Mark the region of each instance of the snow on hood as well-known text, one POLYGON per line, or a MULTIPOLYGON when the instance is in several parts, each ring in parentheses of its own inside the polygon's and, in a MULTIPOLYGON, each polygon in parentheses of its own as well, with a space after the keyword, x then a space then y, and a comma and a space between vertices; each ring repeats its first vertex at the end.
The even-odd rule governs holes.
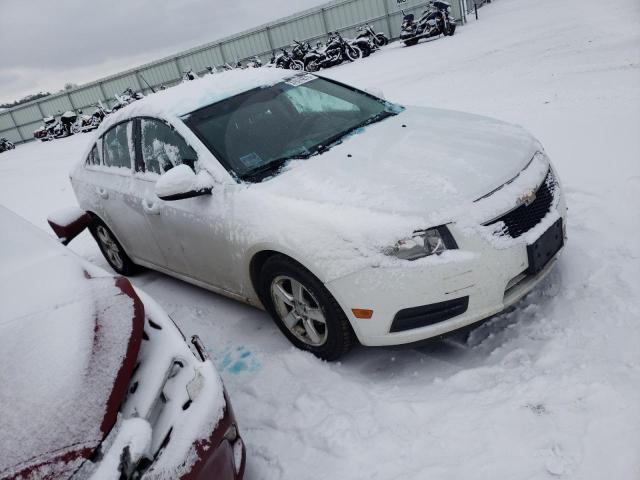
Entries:
POLYGON ((489 118, 458 112, 428 108, 408 107, 404 112, 360 130, 318 157, 293 162, 287 170, 260 186, 266 191, 283 194, 289 197, 344 207, 356 207, 398 214, 430 214, 475 200, 493 190, 513 178, 529 163, 539 146, 536 140, 519 127, 489 118))
POLYGON ((0 378, 2 382, 0 399, 0 476, 14 474, 26 467, 34 467, 67 453, 73 458, 89 455, 104 437, 101 428, 109 398, 132 336, 133 300, 116 287, 114 277, 88 278, 80 260, 50 237, 5 209, 0 207, 0 261, 3 267, 0 277, 0 378))
POLYGON ((238 220, 229 235, 241 241, 270 244, 290 249, 285 253, 297 252, 303 258, 323 267, 313 273, 326 281, 372 265, 392 265, 402 262, 403 267, 421 267, 428 263, 463 259, 468 252, 453 251, 437 258, 424 258, 409 264, 383 254, 383 250, 417 230, 454 222, 466 226, 479 224, 515 207, 519 194, 540 185, 550 165, 544 155, 535 155, 541 148, 538 142, 521 128, 485 117, 437 109, 408 107, 404 112, 362 129, 320 155, 290 162, 281 173, 258 184, 246 184, 233 207, 238 220), (514 182, 481 201, 474 201, 515 178, 514 182))

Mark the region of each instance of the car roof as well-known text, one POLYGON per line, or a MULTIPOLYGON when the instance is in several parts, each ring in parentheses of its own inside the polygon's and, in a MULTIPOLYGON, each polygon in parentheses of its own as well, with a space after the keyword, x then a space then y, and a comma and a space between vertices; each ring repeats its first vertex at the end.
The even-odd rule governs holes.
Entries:
POLYGON ((111 115, 107 116, 97 131, 98 137, 112 126, 133 117, 146 116, 162 118, 170 121, 176 118, 217 102, 259 87, 272 85, 297 74, 289 70, 263 67, 263 68, 231 70, 215 74, 208 74, 200 78, 182 83, 168 89, 156 92, 134 102, 111 115))

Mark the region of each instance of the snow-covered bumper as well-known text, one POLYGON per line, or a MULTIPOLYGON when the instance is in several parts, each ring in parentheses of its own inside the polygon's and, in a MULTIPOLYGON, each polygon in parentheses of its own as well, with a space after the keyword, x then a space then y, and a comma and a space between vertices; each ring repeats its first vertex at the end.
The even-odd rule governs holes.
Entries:
POLYGON ((327 283, 327 287, 340 304, 349 319, 360 342, 364 345, 373 346, 406 344, 434 337, 462 328, 498 313, 512 305, 532 290, 553 269, 566 238, 566 207, 559 184, 553 194, 553 205, 538 224, 525 235, 515 238, 500 237, 494 242, 491 234, 474 234, 453 224, 448 227, 459 248, 413 262, 399 261, 393 266, 370 267, 327 283), (535 260, 530 260, 533 248, 550 238, 556 245, 542 264, 534 265, 535 260), (357 318, 354 310, 372 310, 371 319, 357 318))
POLYGON ((199 339, 195 336, 190 347, 175 324, 159 305, 142 291, 135 289, 144 305, 145 315, 143 339, 135 369, 130 381, 127 395, 121 407, 118 423, 103 444, 102 449, 105 454, 92 478, 111 478, 110 473, 121 470, 125 475, 112 478, 177 479, 202 479, 239 480, 243 477, 245 462, 245 450, 230 403, 221 380, 199 339))

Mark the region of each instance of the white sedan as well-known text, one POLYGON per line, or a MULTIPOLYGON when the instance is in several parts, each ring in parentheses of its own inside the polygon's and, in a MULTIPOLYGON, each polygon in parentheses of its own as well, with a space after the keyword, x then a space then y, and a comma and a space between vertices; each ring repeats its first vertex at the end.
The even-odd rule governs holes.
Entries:
POLYGON ((451 111, 397 105, 344 84, 313 75, 270 69, 227 72, 184 84, 138 101, 106 119, 70 177, 80 206, 93 217, 92 232, 110 265, 119 273, 129 275, 142 265, 267 310, 291 343, 324 359, 340 358, 357 341, 364 345, 408 344, 443 334, 492 316, 518 301, 548 274, 565 242, 566 209, 558 178, 540 143, 519 127, 488 118, 451 111))

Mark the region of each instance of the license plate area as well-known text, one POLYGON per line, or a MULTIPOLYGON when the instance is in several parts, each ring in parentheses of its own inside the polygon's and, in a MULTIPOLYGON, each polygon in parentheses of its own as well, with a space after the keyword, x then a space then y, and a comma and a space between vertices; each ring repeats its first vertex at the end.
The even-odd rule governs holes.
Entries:
POLYGON ((526 274, 533 275, 539 273, 562 247, 564 244, 564 238, 562 218, 560 218, 532 244, 527 246, 529 267, 526 274))

